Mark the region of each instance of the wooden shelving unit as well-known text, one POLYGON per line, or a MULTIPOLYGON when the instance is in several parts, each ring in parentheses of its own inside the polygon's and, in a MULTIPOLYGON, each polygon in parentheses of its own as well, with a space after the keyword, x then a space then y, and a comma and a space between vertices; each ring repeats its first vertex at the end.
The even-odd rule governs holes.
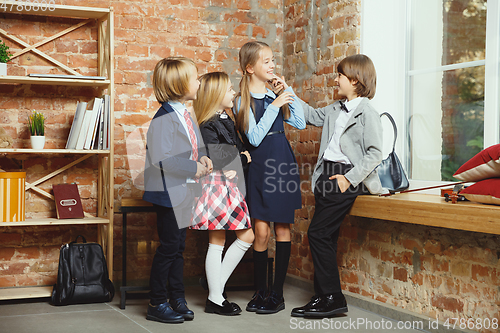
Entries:
POLYGON ((61 85, 87 87, 96 87, 105 88, 110 85, 110 80, 100 80, 74 79, 69 79, 47 78, 40 78, 20 76, 0 76, 0 84, 4 83, 23 84, 28 84, 51 85, 61 85))
MULTIPOLYGON (((114 132, 114 116, 113 112, 114 100, 114 24, 112 8, 97 8, 57 5, 52 5, 51 10, 39 11, 29 10, 24 6, 16 6, 24 2, 5 1, 7 11, 1 10, 0 12, 12 14, 38 15, 42 16, 76 18, 82 19, 79 23, 34 45, 29 45, 17 36, 11 35, 0 27, 0 36, 10 39, 26 48, 12 56, 16 57, 27 52, 32 52, 76 77, 71 79, 51 78, 38 78, 26 76, 0 76, 0 84, 33 85, 52 85, 90 87, 98 87, 101 93, 105 91, 110 97, 110 150, 82 150, 48 149, 39 150, 27 149, 0 149, 0 154, 24 154, 50 157, 55 154, 70 154, 81 155, 76 160, 41 178, 31 183, 26 183, 26 191, 34 190, 40 194, 53 199, 52 195, 38 188, 37 185, 72 167, 82 161, 92 156, 98 156, 98 171, 97 216, 86 215, 84 219, 76 219, 60 220, 55 218, 31 219, 21 222, 0 222, 0 227, 25 227, 71 225, 96 225, 98 229, 98 241, 102 246, 107 258, 108 268, 111 280, 113 271, 113 227, 114 181, 113 177, 114 165, 114 146, 113 142, 114 132), (78 79, 79 73, 54 59, 37 48, 78 28, 96 20, 98 27, 98 75, 107 78, 103 80, 78 79)), ((52 287, 44 286, 22 287, 0 288, 0 300, 45 297, 50 296, 52 287)))
POLYGON ((105 225, 109 223, 109 220, 107 218, 91 217, 87 217, 82 219, 61 219, 53 218, 33 219, 29 219, 25 221, 19 222, 1 222, 1 227, 18 227, 39 226, 62 225, 76 225, 99 224, 103 224, 105 225))
POLYGON ((52 290, 52 286, 39 286, 35 287, 22 287, 4 288, 0 288, 0 300, 18 299, 35 298, 50 297, 52 290))
POLYGON ((13 154, 92 154, 92 155, 96 154, 100 154, 109 155, 111 150, 87 150, 65 149, 48 149, 38 150, 23 148, 16 148, 10 149, 0 148, 0 153, 13 154))

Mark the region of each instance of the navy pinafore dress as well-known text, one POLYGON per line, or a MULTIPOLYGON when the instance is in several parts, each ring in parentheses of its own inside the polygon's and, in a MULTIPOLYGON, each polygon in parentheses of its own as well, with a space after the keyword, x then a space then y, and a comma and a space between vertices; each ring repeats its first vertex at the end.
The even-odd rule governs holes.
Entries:
MULTIPOLYGON (((265 221, 281 223, 294 223, 294 211, 301 208, 300 178, 297 163, 292 149, 284 133, 283 116, 281 108, 279 113, 268 133, 258 147, 251 145, 245 136, 245 145, 250 154, 252 161, 249 165, 246 178, 247 194, 247 202, 251 217, 265 221)), ((260 120, 269 104, 275 100, 266 95, 261 99, 253 98, 256 124, 260 120)))

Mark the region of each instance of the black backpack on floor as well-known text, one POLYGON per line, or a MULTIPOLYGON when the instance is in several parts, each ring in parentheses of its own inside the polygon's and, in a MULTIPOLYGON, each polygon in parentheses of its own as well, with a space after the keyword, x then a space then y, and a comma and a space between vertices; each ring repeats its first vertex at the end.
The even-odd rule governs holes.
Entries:
POLYGON ((98 243, 87 243, 85 238, 80 235, 74 241, 61 247, 60 252, 57 283, 53 288, 51 299, 53 305, 60 305, 77 304, 101 302, 108 302, 113 299, 115 290, 113 284, 109 278, 107 265, 102 248, 98 243), (77 243, 79 237, 83 238, 83 243, 77 243))

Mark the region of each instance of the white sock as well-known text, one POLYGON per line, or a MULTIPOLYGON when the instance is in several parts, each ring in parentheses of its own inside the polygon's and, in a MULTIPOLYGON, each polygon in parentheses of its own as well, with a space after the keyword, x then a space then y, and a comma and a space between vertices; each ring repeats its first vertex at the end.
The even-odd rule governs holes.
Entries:
POLYGON ((209 290, 209 294, 208 299, 216 304, 221 306, 225 299, 223 298, 222 294, 221 283, 220 285, 221 277, 221 264, 222 254, 224 247, 219 245, 209 243, 206 257, 205 268, 209 290))
POLYGON ((224 290, 225 285, 230 276, 246 252, 252 244, 243 241, 237 238, 231 245, 226 252, 226 253, 222 262, 220 275, 221 289, 224 290))

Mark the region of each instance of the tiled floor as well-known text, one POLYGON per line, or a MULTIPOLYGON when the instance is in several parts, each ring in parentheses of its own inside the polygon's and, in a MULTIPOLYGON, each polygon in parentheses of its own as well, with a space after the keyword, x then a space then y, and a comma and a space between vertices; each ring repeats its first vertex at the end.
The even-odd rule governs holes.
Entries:
MULTIPOLYGON (((411 328, 397 329, 398 322, 350 305, 348 313, 342 316, 320 320, 315 320, 291 317, 290 312, 293 307, 300 306, 308 302, 311 295, 302 289, 286 284, 285 289, 286 309, 274 315, 260 315, 243 311, 239 316, 227 317, 204 313, 203 308, 208 293, 199 286, 190 286, 187 290, 187 299, 189 306, 195 313, 195 320, 179 324, 164 324, 145 320, 148 299, 127 299, 126 310, 120 310, 119 305, 120 298, 118 292, 113 301, 109 303, 56 307, 51 305, 45 300, 34 302, 8 302, 0 303, 0 333, 98 333, 102 332, 111 333, 201 332, 205 333, 246 332, 258 333, 271 332, 292 332, 296 331, 309 332, 317 331, 356 332, 362 333, 377 332, 422 332, 411 328)), ((252 291, 236 291, 228 293, 229 300, 238 303, 243 309, 252 295, 252 291)))

